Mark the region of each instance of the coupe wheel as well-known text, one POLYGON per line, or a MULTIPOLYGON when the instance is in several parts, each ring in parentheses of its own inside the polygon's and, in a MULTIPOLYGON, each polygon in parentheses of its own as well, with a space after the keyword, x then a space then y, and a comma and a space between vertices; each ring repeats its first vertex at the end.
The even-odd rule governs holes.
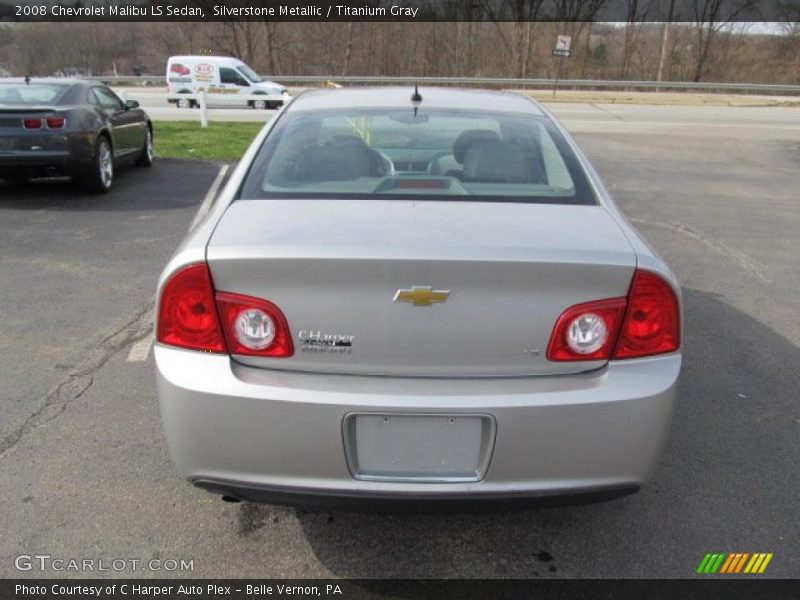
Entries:
POLYGON ((150 127, 146 127, 145 142, 140 154, 136 160, 136 166, 149 167, 153 164, 153 148, 152 133, 150 127))
POLYGON ((263 110, 267 108, 267 102, 264 100, 254 100, 252 103, 252 107, 257 110, 263 110))
POLYGON ((108 192, 112 188, 114 177, 114 167, 113 156, 109 139, 102 135, 97 141, 94 155, 89 175, 85 182, 87 189, 93 192, 102 193, 108 192))

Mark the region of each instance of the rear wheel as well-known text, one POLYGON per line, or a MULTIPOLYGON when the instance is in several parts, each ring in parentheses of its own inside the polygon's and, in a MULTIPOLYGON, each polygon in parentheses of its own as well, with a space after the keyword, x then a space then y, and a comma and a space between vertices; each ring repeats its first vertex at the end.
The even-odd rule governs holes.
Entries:
POLYGON ((267 108, 268 108, 268 103, 264 100, 254 100, 252 103, 252 107, 257 110, 263 110, 267 108))
POLYGON ((135 161, 137 166, 144 167, 150 167, 153 163, 153 149, 152 132, 149 126, 146 129, 145 142, 140 154, 135 161))
POLYGON ((195 107, 194 106, 194 101, 188 98, 181 98, 177 100, 176 104, 178 108, 186 108, 186 109, 195 107))
POLYGON ((113 156, 110 143, 107 137, 101 136, 97 141, 94 155, 88 176, 84 182, 84 186, 90 191, 97 193, 105 193, 109 191, 113 185, 114 175, 114 169, 113 156))

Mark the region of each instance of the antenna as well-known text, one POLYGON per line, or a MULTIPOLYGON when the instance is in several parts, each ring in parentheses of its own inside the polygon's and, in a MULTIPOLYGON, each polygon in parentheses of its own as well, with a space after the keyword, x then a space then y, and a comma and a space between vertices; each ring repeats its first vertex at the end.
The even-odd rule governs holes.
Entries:
POLYGON ((422 102, 422 97, 419 92, 417 82, 415 84, 414 92, 411 97, 411 102, 414 107, 414 115, 416 118, 418 109, 422 102))

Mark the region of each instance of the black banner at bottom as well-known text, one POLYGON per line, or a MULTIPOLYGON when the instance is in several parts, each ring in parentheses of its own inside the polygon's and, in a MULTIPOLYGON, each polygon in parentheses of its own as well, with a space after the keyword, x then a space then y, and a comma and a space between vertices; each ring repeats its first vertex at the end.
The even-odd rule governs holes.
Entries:
POLYGON ((356 600, 378 598, 391 598, 415 600, 440 599, 573 599, 601 600, 605 599, 668 600, 692 598, 734 600, 744 599, 800 600, 800 580, 749 579, 637 580, 606 579, 600 580, 367 580, 344 579, 340 580, 198 580, 184 579, 180 580, 76 579, 0 580, 0 598, 38 600, 83 600, 92 598, 106 600, 149 600, 153 599, 218 600, 290 599, 295 600, 326 599, 356 600))

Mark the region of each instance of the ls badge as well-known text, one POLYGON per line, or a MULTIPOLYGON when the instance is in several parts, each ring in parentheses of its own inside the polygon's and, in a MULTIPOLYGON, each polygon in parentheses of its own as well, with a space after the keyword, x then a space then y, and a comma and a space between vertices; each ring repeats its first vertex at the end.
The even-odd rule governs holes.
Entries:
POLYGON ((443 303, 449 298, 450 290, 435 290, 431 287, 412 286, 412 289, 402 289, 398 290, 394 298, 394 302, 409 302, 416 306, 431 306, 435 303, 443 303))

